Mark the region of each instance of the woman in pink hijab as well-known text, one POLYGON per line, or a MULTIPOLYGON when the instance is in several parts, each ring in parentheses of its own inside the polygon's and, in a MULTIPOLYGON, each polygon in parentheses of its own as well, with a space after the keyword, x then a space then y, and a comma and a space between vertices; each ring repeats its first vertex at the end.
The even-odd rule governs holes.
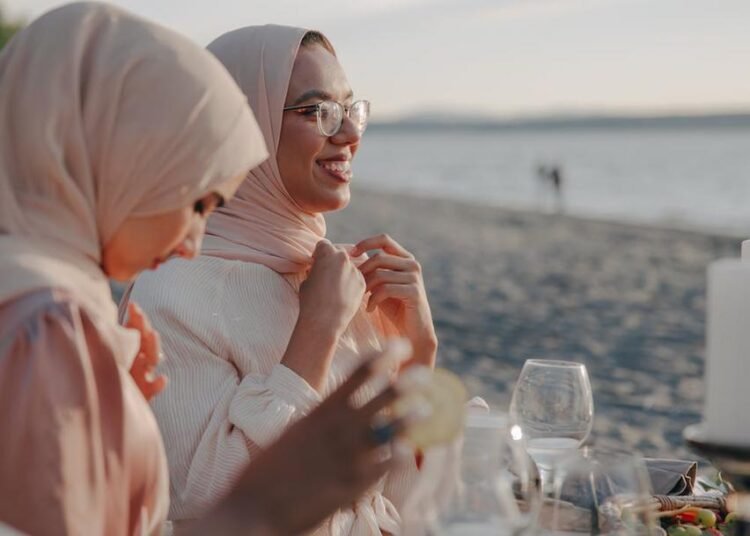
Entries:
MULTIPOLYGON (((343 70, 329 41, 319 33, 297 28, 269 25, 244 28, 221 36, 208 47, 228 69, 249 99, 272 156, 250 172, 234 199, 210 218, 202 256, 190 263, 175 258, 157 273, 144 273, 135 285, 131 296, 148 311, 163 337, 165 357, 161 370, 170 378, 170 389, 152 404, 166 442, 172 480, 170 518, 178 522, 196 519, 222 495, 245 464, 299 418, 307 414, 361 362, 364 355, 380 348, 385 336, 395 334, 408 338, 414 349, 413 362, 433 366, 437 343, 418 263, 409 252, 385 235, 365 239, 349 249, 326 242, 324 212, 346 207, 350 197, 351 164, 368 119, 369 103, 355 100, 343 70), (368 261, 365 251, 380 250, 368 261)), ((341 510, 319 527, 319 533, 349 536, 400 532, 400 509, 418 472, 412 455, 348 510, 341 510)), ((377 392, 372 388, 359 391, 358 402, 363 404, 377 392)))
MULTIPOLYGON (((107 277, 125 280, 173 255, 191 259, 199 249, 207 214, 232 196, 249 169, 267 158, 265 144, 245 98, 221 64, 206 51, 177 34, 109 6, 81 2, 52 11, 21 31, 0 54, 0 293, 0 475, 0 531, 6 525, 33 535, 160 535, 168 510, 167 462, 159 431, 145 397, 159 392, 164 382, 150 376, 158 358, 159 342, 146 317, 133 307, 129 327, 119 327, 107 277)), ((214 534, 240 533, 239 527, 257 534, 292 534, 316 523, 378 479, 388 467, 371 461, 378 445, 368 440, 370 417, 396 396, 392 391, 357 410, 348 399, 378 368, 371 361, 243 474, 232 494, 211 516, 214 534), (300 466, 288 463, 290 457, 313 468, 300 478, 300 466), (286 479, 299 479, 299 487, 273 484, 286 479), (310 499, 310 486, 327 491, 310 499), (327 454, 334 445, 339 459, 327 454)))

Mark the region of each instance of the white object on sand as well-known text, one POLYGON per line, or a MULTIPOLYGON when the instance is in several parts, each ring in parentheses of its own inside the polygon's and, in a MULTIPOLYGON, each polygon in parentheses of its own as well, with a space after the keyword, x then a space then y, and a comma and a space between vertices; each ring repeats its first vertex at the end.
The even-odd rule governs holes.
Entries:
POLYGON ((750 240, 744 240, 741 244, 741 257, 743 261, 749 261, 750 259, 750 240))
POLYGON ((704 433, 712 442, 750 446, 750 262, 734 259, 723 259, 710 264, 708 271, 707 335, 706 347, 705 380, 704 433))

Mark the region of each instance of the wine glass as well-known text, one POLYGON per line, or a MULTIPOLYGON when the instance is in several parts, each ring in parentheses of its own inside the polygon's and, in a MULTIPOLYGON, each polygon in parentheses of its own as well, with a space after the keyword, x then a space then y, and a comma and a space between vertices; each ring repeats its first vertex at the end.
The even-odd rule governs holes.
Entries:
POLYGON ((535 466, 526 453, 521 437, 512 435, 507 415, 491 414, 467 415, 464 437, 458 447, 460 451, 448 486, 443 487, 443 493, 436 503, 436 514, 430 520, 428 533, 432 536, 517 535, 534 525, 541 501, 535 466))
POLYGON ((538 466, 544 490, 549 482, 556 463, 577 450, 589 436, 593 423, 594 408, 591 388, 586 367, 580 363, 566 361, 529 359, 525 363, 514 389, 510 409, 511 417, 524 433, 528 452, 538 466))
POLYGON ((557 464, 552 485, 552 499, 545 502, 538 520, 538 526, 541 533, 548 531, 558 534, 641 535, 664 534, 657 521, 658 506, 652 500, 650 484, 645 464, 641 458, 625 451, 600 450, 585 448, 557 464))

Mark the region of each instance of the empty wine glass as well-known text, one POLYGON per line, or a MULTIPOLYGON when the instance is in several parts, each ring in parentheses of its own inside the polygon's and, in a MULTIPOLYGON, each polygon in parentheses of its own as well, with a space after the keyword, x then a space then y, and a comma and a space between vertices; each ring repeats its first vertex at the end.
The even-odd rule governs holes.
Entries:
POLYGON ((665 534, 657 522, 658 506, 653 502, 647 470, 641 458, 623 451, 602 451, 586 448, 557 464, 552 485, 552 498, 545 501, 538 524, 541 533, 552 532, 556 534, 643 535, 665 534))
POLYGON ((442 496, 436 505, 436 514, 431 521, 428 533, 435 536, 485 536, 489 534, 506 535, 517 535, 534 525, 541 500, 535 466, 526 453, 520 437, 512 435, 507 416, 494 414, 468 415, 458 460, 448 486, 444 487, 442 496))
POLYGON ((527 450, 538 466, 544 489, 550 480, 555 463, 578 449, 589 436, 593 423, 593 398, 587 370, 584 364, 566 361, 529 359, 525 363, 513 392, 510 410, 513 421, 521 427, 527 443, 527 450))

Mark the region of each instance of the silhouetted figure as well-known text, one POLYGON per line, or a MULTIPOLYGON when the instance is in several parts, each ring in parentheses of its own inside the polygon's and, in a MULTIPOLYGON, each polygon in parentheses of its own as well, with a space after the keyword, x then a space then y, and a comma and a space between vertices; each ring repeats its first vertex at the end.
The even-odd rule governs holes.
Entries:
POLYGON ((537 168, 537 176, 541 183, 545 191, 551 191, 554 196, 554 206, 557 213, 564 213, 563 192, 563 178, 560 166, 556 165, 551 166, 539 165, 537 168))

